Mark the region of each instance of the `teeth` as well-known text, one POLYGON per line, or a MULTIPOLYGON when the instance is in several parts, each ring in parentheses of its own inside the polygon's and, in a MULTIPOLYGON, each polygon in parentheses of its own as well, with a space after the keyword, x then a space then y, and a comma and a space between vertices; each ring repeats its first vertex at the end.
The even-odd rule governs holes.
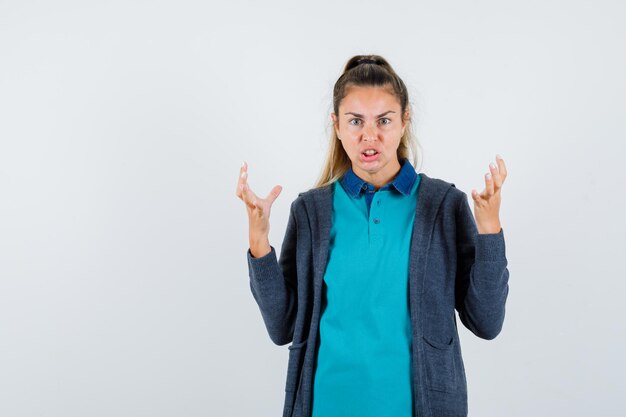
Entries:
POLYGON ((373 150, 369 149, 371 150, 367 150, 363 153, 367 155, 372 155, 376 153, 376 152, 377 151, 373 150))

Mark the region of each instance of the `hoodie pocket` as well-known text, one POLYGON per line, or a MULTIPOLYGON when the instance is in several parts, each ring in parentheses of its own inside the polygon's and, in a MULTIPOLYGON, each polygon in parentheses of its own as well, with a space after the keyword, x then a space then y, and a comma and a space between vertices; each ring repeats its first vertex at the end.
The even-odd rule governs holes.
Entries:
POLYGON ((430 336, 423 335, 425 352, 426 384, 428 388, 436 391, 449 392, 453 392, 457 389, 456 380, 454 337, 442 340, 435 339, 430 336))

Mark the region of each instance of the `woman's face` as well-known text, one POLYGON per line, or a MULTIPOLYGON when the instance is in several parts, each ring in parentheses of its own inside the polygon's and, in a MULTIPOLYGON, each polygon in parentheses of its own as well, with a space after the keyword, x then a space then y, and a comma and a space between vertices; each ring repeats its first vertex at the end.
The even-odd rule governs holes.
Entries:
POLYGON ((339 114, 331 113, 335 130, 342 143, 344 149, 352 162, 352 168, 357 176, 376 185, 381 186, 391 179, 400 169, 400 164, 397 158, 397 150, 405 130, 408 111, 402 119, 400 104, 397 99, 388 89, 381 87, 374 87, 352 86, 347 89, 347 94, 339 105, 339 114), (363 153, 370 148, 377 152, 371 156, 363 153))

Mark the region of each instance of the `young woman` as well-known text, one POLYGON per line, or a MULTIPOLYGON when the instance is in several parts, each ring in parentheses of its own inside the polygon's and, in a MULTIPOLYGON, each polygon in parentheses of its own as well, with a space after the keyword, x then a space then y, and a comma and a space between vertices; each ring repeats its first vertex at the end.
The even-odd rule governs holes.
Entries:
POLYGON ((270 208, 283 188, 275 186, 266 198, 260 198, 248 187, 247 164, 241 167, 236 194, 245 203, 248 215, 250 247, 247 254, 251 290, 272 341, 278 345, 290 343, 283 417, 357 417, 468 416, 466 376, 459 342, 455 309, 464 325, 479 338, 492 339, 500 333, 504 319, 509 276, 499 212, 502 185, 507 174, 502 157, 490 164, 482 193, 472 190, 475 220, 469 207, 467 195, 451 183, 415 172, 416 142, 411 132, 411 116, 406 86, 385 59, 376 55, 351 57, 334 87, 332 122, 334 127, 325 166, 315 187, 298 195, 292 205, 279 259, 268 240, 270 208))

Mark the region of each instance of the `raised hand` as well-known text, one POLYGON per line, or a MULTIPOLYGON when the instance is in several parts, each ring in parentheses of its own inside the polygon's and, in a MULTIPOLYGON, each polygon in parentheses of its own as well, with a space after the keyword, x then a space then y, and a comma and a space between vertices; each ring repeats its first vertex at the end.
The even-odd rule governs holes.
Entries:
POLYGON ((250 248, 251 252, 254 257, 260 257, 270 252, 270 247, 268 239, 270 226, 269 221, 271 206, 282 190, 282 186, 278 185, 273 188, 266 198, 259 198, 250 188, 247 181, 248 175, 248 166, 245 161, 240 169, 239 178, 237 184, 236 195, 245 203, 249 219, 249 230, 250 248))
POLYGON ((472 198, 474 202, 474 212, 478 233, 499 233, 501 229, 499 214, 501 199, 501 189, 507 175, 506 167, 502 158, 500 155, 496 155, 497 166, 491 162, 489 167, 490 173, 485 174, 485 187, 480 194, 474 189, 472 189, 472 198))

